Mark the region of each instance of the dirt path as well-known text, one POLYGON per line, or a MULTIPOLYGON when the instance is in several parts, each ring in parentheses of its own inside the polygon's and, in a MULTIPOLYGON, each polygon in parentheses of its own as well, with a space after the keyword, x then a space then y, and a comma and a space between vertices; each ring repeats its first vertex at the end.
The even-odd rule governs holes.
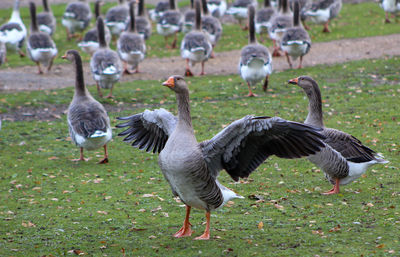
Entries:
MULTIPOLYGON (((400 34, 372 37, 365 38, 349 39, 313 44, 309 53, 304 60, 304 66, 312 66, 320 64, 331 64, 363 59, 380 58, 386 56, 400 55, 400 34)), ((4 70, 0 70, 0 91, 7 92, 26 90, 34 90, 62 88, 74 85, 74 73, 70 64, 60 64, 55 66, 51 73, 43 75, 36 74, 36 66, 26 66, 4 70)), ((148 58, 140 65, 141 73, 122 77, 122 82, 128 81, 155 79, 164 79, 169 76, 175 74, 183 74, 184 70, 184 60, 180 57, 174 57, 170 58, 148 58)), ((240 50, 216 53, 216 58, 209 60, 206 64, 206 70, 207 74, 224 75, 237 75, 237 67, 240 54, 240 50)), ((273 58, 273 68, 274 72, 289 69, 284 57, 273 58)), ((88 85, 94 85, 88 64, 85 64, 84 68, 85 72, 85 80, 88 85)), ((197 74, 200 68, 198 64, 194 69, 197 74)))

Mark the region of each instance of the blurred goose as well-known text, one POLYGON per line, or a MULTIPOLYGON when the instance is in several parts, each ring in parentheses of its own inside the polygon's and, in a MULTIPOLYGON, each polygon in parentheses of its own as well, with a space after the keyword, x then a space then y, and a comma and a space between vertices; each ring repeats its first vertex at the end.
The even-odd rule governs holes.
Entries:
POLYGON ((224 15, 227 9, 227 4, 225 0, 208 0, 207 3, 207 7, 211 14, 213 16, 217 18, 222 18, 224 15))
POLYGON ((342 7, 342 0, 318 0, 312 4, 310 8, 310 9, 305 12, 305 16, 311 20, 313 22, 319 24, 324 24, 324 27, 323 32, 331 32, 329 28, 329 21, 334 18, 337 17, 342 7))
POLYGON ((76 36, 75 33, 77 31, 81 32, 87 28, 90 22, 92 16, 89 5, 83 0, 78 1, 80 2, 73 2, 68 4, 62 18, 62 25, 66 28, 67 36, 68 41, 73 37, 76 36))
POLYGON ((195 15, 194 4, 194 0, 190 0, 190 9, 187 10, 184 14, 183 29, 183 33, 187 33, 191 31, 194 25, 195 21, 195 15))
POLYGON ((273 46, 274 50, 273 52, 273 56, 282 56, 279 52, 280 48, 280 43, 282 39, 284 33, 286 29, 292 27, 293 25, 293 20, 292 13, 290 12, 287 0, 280 0, 279 3, 280 7, 280 11, 276 15, 271 18, 270 25, 268 32, 270 37, 273 41, 273 46))
POLYGON ((234 18, 238 20, 239 24, 243 30, 244 30, 248 29, 246 21, 245 24, 246 24, 243 28, 242 23, 242 22, 248 18, 248 5, 252 5, 256 8, 258 4, 259 3, 255 0, 235 0, 232 5, 227 11, 226 13, 232 15, 233 15, 234 18))
POLYGON ((400 12, 400 1, 398 0, 380 0, 380 3, 381 9, 382 7, 385 12, 385 23, 391 23, 390 19, 389 18, 391 14, 394 15, 395 15, 400 12))
POLYGON ((66 59, 74 63, 76 80, 75 85, 75 93, 68 109, 67 117, 70 136, 72 140, 80 149, 80 158, 75 161, 84 161, 83 149, 92 150, 102 147, 104 148, 104 158, 98 163, 103 164, 108 163, 107 143, 112 139, 112 131, 110 125, 110 120, 104 107, 92 97, 89 91, 85 88, 82 61, 78 51, 74 50, 70 50, 61 58, 66 59))
POLYGON ((160 18, 157 24, 157 30, 158 34, 164 36, 165 40, 166 48, 176 48, 177 38, 177 33, 181 31, 181 28, 183 24, 183 15, 176 9, 176 5, 175 0, 169 0, 170 8, 169 10, 165 11, 163 15, 160 18), (171 36, 174 36, 174 39, 170 47, 168 44, 167 39, 167 38, 171 36))
POLYGON ((126 31, 122 32, 117 43, 117 50, 119 55, 121 59, 124 63, 124 73, 129 74, 134 73, 128 70, 128 64, 132 66, 133 69, 136 69, 136 73, 140 72, 139 71, 139 63, 143 60, 145 56, 146 48, 145 43, 143 38, 136 30, 135 21, 136 21, 134 13, 134 2, 129 2, 130 24, 130 28, 126 31))
POLYGON ((338 130, 325 127, 323 122, 322 101, 320 90, 318 84, 311 78, 306 76, 303 76, 287 81, 291 84, 297 85, 303 89, 309 100, 308 108, 309 112, 304 124, 315 126, 323 129, 321 133, 326 137, 325 141, 326 147, 316 154, 308 157, 311 162, 320 167, 325 173, 327 179, 334 185, 333 189, 323 194, 334 194, 339 193, 339 185, 345 185, 360 177, 366 171, 368 167, 379 163, 383 164, 388 162, 381 156, 366 146, 354 136, 338 130))
POLYGON ((300 19, 302 23, 304 28, 307 30, 311 29, 306 25, 305 21, 307 17, 305 14, 306 11, 311 8, 312 2, 312 0, 289 0, 289 3, 288 1, 291 10, 293 11, 294 9, 294 2, 297 1, 299 2, 300 14, 300 19))
POLYGON ((309 52, 311 45, 311 40, 309 35, 307 31, 301 26, 300 19, 300 9, 299 2, 295 0, 294 5, 294 10, 293 23, 294 27, 288 28, 283 35, 281 43, 281 48, 285 53, 290 68, 292 68, 292 63, 289 57, 292 57, 295 61, 299 56, 300 58, 299 64, 298 68, 302 68, 302 64, 303 56, 309 52))
POLYGON ((6 60, 7 51, 5 43, 2 39, 1 37, 0 40, 0 66, 7 61, 6 60))
POLYGON ((29 5, 30 9, 31 21, 31 32, 28 38, 27 45, 27 51, 30 59, 36 63, 38 67, 38 74, 44 74, 41 68, 41 64, 47 67, 47 70, 50 71, 53 63, 53 61, 56 56, 58 52, 56 46, 54 42, 51 38, 49 34, 38 30, 38 26, 36 18, 36 7, 34 3, 30 1, 29 5))
POLYGON ((126 122, 119 124, 116 128, 128 128, 123 132, 119 133, 119 136, 126 136, 125 141, 140 149, 159 153, 158 163, 165 178, 170 185, 174 195, 179 197, 186 206, 186 217, 182 227, 173 237, 181 237, 191 236, 192 232, 189 220, 190 212, 192 207, 206 211, 206 228, 203 234, 195 239, 206 240, 210 238, 210 212, 220 208, 227 202, 234 198, 243 198, 221 184, 217 178, 221 169, 225 169, 234 181, 248 176, 271 155, 275 155, 281 158, 298 158, 316 153, 323 144, 320 140, 324 139, 315 128, 302 124, 285 120, 278 117, 255 117, 249 115, 235 121, 226 127, 211 139, 198 143, 196 139, 191 119, 189 99, 189 89, 182 76, 172 76, 162 84, 175 92, 178 106, 178 117, 175 116, 164 109, 159 109, 152 111, 147 110, 142 113, 118 119, 126 122))
POLYGON ((122 71, 122 66, 121 62, 117 53, 109 48, 105 40, 104 29, 104 23, 102 18, 98 16, 97 22, 97 26, 98 36, 100 48, 95 52, 91 58, 90 64, 92 75, 96 83, 99 96, 103 97, 101 90, 101 88, 110 89, 110 92, 107 98, 112 98, 112 92, 114 84, 119 81, 122 71))
POLYGON ((119 5, 111 8, 107 11, 105 19, 105 23, 106 25, 109 29, 112 35, 116 38, 124 31, 129 21, 129 9, 127 3, 123 0, 119 0, 119 5))
POLYGON ((23 47, 24 41, 27 35, 26 28, 22 21, 19 10, 20 0, 15 0, 15 1, 11 17, 8 22, 0 26, 0 38, 6 45, 6 49, 13 51, 17 51, 21 57, 25 56, 21 49, 23 47))
POLYGON ((135 19, 137 33, 138 31, 139 35, 141 35, 144 40, 146 40, 150 38, 152 31, 152 26, 150 20, 149 20, 145 11, 145 9, 144 0, 139 0, 138 9, 138 15, 135 19))
POLYGON ((251 86, 265 79, 263 87, 263 91, 267 91, 269 76, 272 72, 272 58, 267 48, 262 45, 257 43, 255 35, 255 26, 254 22, 255 10, 254 6, 249 6, 249 44, 241 49, 241 55, 239 65, 239 72, 241 76, 246 82, 248 86, 249 92, 248 97, 257 96, 251 91, 251 86))
POLYGON ((44 11, 38 14, 37 15, 37 21, 39 28, 39 30, 48 34, 51 36, 53 35, 56 29, 56 20, 52 12, 51 8, 49 8, 47 0, 43 0, 42 2, 44 10, 44 11))
MULTIPOLYGON (((91 55, 93 55, 94 52, 98 50, 100 46, 99 45, 98 36, 97 25, 95 25, 95 27, 86 32, 84 36, 82 41, 78 43, 78 45, 82 50, 83 51, 91 55)), ((102 1, 100 0, 96 0, 94 8, 95 15, 96 21, 99 16, 100 16, 101 12, 101 7, 102 1)), ((105 32, 105 39, 107 44, 109 44, 111 40, 111 34, 109 29, 106 25, 104 28, 105 32)))
POLYGON ((275 15, 275 8, 271 7, 270 0, 264 0, 264 6, 263 8, 258 10, 255 15, 255 25, 256 33, 260 34, 260 40, 262 40, 263 42, 262 35, 264 34, 268 34, 268 27, 270 26, 270 22, 271 18, 275 15))
POLYGON ((211 54, 212 49, 212 45, 207 36, 201 29, 202 25, 200 0, 195 0, 195 10, 196 14, 195 21, 195 29, 190 32, 186 34, 181 43, 181 55, 186 61, 186 65, 185 76, 194 76, 189 67, 192 66, 198 62, 201 62, 201 71, 200 75, 204 75, 204 65, 205 61, 207 61, 211 54))
POLYGON ((151 20, 155 22, 158 22, 160 18, 164 13, 166 11, 170 8, 170 4, 169 1, 161 1, 159 2, 158 2, 155 8, 155 9, 150 10, 149 13, 151 20))
MULTIPOLYGON (((210 15, 209 12, 206 0, 202 0, 203 13, 202 20, 202 29, 204 33, 205 33, 212 45, 213 49, 214 49, 222 34, 222 27, 221 23, 218 18, 215 17, 210 15)), ((214 55, 212 51, 211 57, 215 56, 214 55)))

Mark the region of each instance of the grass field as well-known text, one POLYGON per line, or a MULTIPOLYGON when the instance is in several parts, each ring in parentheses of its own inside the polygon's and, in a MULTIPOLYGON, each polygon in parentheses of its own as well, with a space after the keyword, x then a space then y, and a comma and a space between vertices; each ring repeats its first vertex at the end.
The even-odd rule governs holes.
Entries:
MULTIPOLYGON (((122 142, 116 135, 119 131, 114 128, 114 139, 109 145, 110 163, 106 165, 95 164, 102 156, 102 151, 86 152, 86 156, 91 158, 88 162, 76 163, 69 160, 79 157, 79 149, 70 142, 65 115, 50 121, 4 121, 0 136, 0 256, 54 256, 82 254, 93 256, 342 256, 398 256, 400 252, 400 208, 399 141, 399 83, 400 59, 395 57, 379 60, 360 61, 330 66, 318 66, 297 71, 287 71, 271 75, 269 92, 263 95, 260 84, 255 91, 260 97, 246 99, 247 88, 237 76, 211 76, 189 79, 193 121, 198 141, 210 138, 227 124, 248 114, 276 116, 302 122, 307 114, 307 100, 300 88, 286 84, 287 80, 300 75, 310 75, 318 81, 322 91, 326 125, 346 131, 361 139, 366 145, 383 154, 390 163, 386 165, 375 166, 354 183, 343 187, 340 195, 324 196, 319 194, 332 188, 321 171, 306 160, 285 160, 272 157, 260 166, 247 180, 235 184, 223 170, 219 181, 245 197, 230 203, 221 210, 211 214, 211 241, 195 241, 190 238, 176 239, 170 236, 179 229, 184 217, 183 204, 174 199, 157 165, 157 155, 143 153, 122 142)), ((125 111, 109 113, 114 127, 117 117, 161 107, 176 113, 175 98, 171 91, 160 85, 160 81, 137 81, 115 85, 115 100, 100 100, 109 109, 117 110, 120 106, 125 111)), ((12 94, 0 93, 1 113, 16 113, 22 108, 66 108, 73 94, 72 88, 58 90, 16 93, 12 94)), ((195 237, 203 233, 205 220, 203 211, 195 210, 191 216, 195 237)), ((89 89, 96 98, 95 87, 89 89)))

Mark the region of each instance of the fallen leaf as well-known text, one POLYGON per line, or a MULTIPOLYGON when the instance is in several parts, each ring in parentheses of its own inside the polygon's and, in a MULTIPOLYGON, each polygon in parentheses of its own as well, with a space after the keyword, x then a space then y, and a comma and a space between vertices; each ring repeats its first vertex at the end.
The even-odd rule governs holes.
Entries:
POLYGON ((74 249, 73 252, 74 253, 77 255, 80 255, 81 256, 86 254, 82 251, 78 249, 74 249))
POLYGON ((259 221, 258 228, 259 229, 261 229, 259 230, 263 229, 264 224, 263 224, 262 220, 260 223, 259 221))

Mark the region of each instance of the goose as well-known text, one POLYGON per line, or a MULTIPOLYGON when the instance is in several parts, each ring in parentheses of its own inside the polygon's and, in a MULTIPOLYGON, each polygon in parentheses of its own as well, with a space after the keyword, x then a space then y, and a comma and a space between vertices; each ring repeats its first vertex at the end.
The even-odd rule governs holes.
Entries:
POLYGON ((129 21, 129 9, 127 3, 123 0, 119 0, 119 5, 111 8, 107 11, 105 19, 105 23, 106 25, 109 29, 112 35, 116 38, 124 31, 129 21))
POLYGON ((385 23, 391 23, 390 18, 389 20, 390 14, 395 15, 400 12, 400 1, 398 0, 380 0, 380 3, 381 9, 382 7, 385 12, 385 23))
POLYGON ((161 17, 160 18, 157 24, 157 33, 165 37, 165 47, 168 48, 176 48, 177 38, 177 33, 180 32, 183 24, 183 15, 176 9, 176 5, 175 0, 169 0, 170 8, 169 10, 165 11, 161 17), (174 35, 174 39, 170 47, 168 44, 167 39, 167 38, 171 36, 174 35))
POLYGON ((194 76, 189 67, 192 66, 198 62, 201 62, 201 71, 200 75, 205 75, 204 68, 205 61, 207 61, 211 54, 212 49, 212 45, 207 36, 201 29, 202 25, 200 0, 195 0, 195 10, 196 14, 195 21, 195 29, 192 31, 186 34, 181 43, 181 55, 186 61, 186 65, 185 76, 194 76))
POLYGON ((266 47, 260 44, 258 44, 255 35, 255 26, 254 22, 255 10, 254 6, 249 6, 249 44, 241 49, 241 55, 239 65, 239 73, 241 77, 245 80, 248 86, 249 92, 248 97, 252 97, 257 96, 251 91, 251 86, 265 79, 263 89, 265 92, 267 89, 269 76, 272 71, 272 59, 271 55, 266 47))
POLYGON ((300 58, 299 64, 298 68, 302 68, 302 64, 303 56, 307 54, 311 47, 311 40, 309 35, 307 31, 301 26, 300 19, 300 9, 299 2, 295 0, 294 5, 293 27, 286 29, 281 42, 281 48, 285 53, 290 68, 292 68, 292 64, 290 58, 291 56, 295 61, 299 56, 300 58))
MULTIPOLYGON (((99 49, 98 34, 97 27, 95 24, 95 27, 86 32, 84 36, 82 41, 78 43, 78 47, 80 47, 82 51, 86 52, 92 56, 95 51, 99 49)), ((94 7, 96 22, 101 13, 101 8, 102 2, 101 0, 96 0, 94 7)), ((108 27, 106 26, 104 27, 105 33, 105 39, 107 44, 109 44, 111 40, 111 33, 108 27)))
POLYGON ((88 26, 90 22, 92 16, 90 8, 88 4, 83 0, 78 1, 80 2, 73 2, 68 4, 62 18, 62 24, 66 29, 67 36, 67 40, 70 40, 71 38, 76 37, 75 32, 77 31, 81 32, 85 30, 88 26))
POLYGON ((138 9, 138 15, 135 19, 137 33, 138 31, 139 35, 141 35, 144 40, 148 40, 150 38, 152 30, 152 27, 151 23, 148 18, 145 11, 145 4, 144 0, 139 0, 138 9))
POLYGON ((166 11, 170 8, 170 4, 169 1, 161 1, 159 2, 158 2, 155 8, 155 9, 150 10, 149 13, 151 20, 155 22, 158 22, 160 18, 164 13, 166 11))
POLYGON ((231 199, 244 198, 222 185, 217 178, 221 169, 225 169, 234 181, 248 176, 271 155, 275 155, 281 158, 298 158, 316 153, 323 145, 322 141, 323 137, 318 133, 318 129, 303 124, 285 120, 278 117, 255 117, 249 115, 235 121, 226 127, 211 139, 199 143, 196 139, 191 119, 189 99, 189 89, 183 77, 179 76, 172 76, 162 84, 175 92, 178 106, 178 115, 176 116, 164 109, 149 110, 127 117, 117 118, 125 122, 115 126, 119 128, 127 128, 118 136, 126 136, 123 141, 132 142, 132 146, 148 152, 159 153, 158 163, 165 178, 170 185, 174 195, 179 197, 186 206, 186 216, 182 228, 172 236, 177 237, 186 237, 192 234, 189 216, 192 207, 206 211, 206 227, 204 233, 195 239, 206 240, 210 238, 210 212, 220 208, 231 199))
POLYGON ((257 10, 256 14, 255 15, 255 25, 256 33, 260 34, 260 40, 262 40, 263 42, 262 35, 264 34, 268 34, 268 27, 270 26, 270 22, 271 18, 276 14, 275 8, 271 7, 270 0, 264 0, 264 7, 261 9, 257 10))
POLYGON ((194 0, 190 0, 190 9, 189 9, 184 13, 183 30, 182 28, 183 33, 187 33, 191 31, 194 25, 195 21, 195 15, 194 4, 194 0))
POLYGON ((335 194, 339 193, 339 186, 348 184, 361 176, 371 166, 375 164, 381 164, 388 163, 381 155, 376 153, 368 147, 362 144, 362 142, 353 136, 339 130, 325 127, 323 122, 322 101, 320 90, 317 82, 310 77, 302 76, 288 81, 288 83, 297 85, 303 89, 309 99, 309 103, 308 107, 309 111, 308 115, 304 123, 313 126, 324 129, 320 132, 327 138, 324 141, 326 145, 322 150, 314 155, 307 157, 311 162, 320 167, 325 173, 326 178, 334 185, 333 189, 323 194, 335 194))
POLYGON ((287 0, 280 0, 279 2, 280 10, 276 15, 271 18, 270 25, 268 29, 268 31, 269 35, 273 42, 273 56, 281 56, 280 51, 279 53, 280 47, 280 43, 283 35, 286 29, 292 27, 293 25, 293 19, 292 14, 289 9, 288 2, 287 0))
POLYGON ((135 21, 136 21, 134 13, 134 2, 129 2, 130 24, 130 28, 126 31, 122 32, 117 43, 117 51, 121 59, 124 63, 124 73, 129 74, 133 73, 128 69, 128 64, 132 66, 132 68, 136 68, 136 73, 140 72, 139 71, 139 63, 143 60, 145 56, 146 48, 145 43, 143 38, 136 30, 135 21))
POLYGON ((258 4, 259 3, 255 0, 235 0, 232 5, 227 11, 226 13, 232 15, 237 21, 238 19, 239 24, 243 30, 249 29, 248 28, 246 24, 243 28, 242 23, 242 22, 248 18, 248 5, 252 5, 256 8, 258 4))
POLYGON ((312 1, 310 0, 289 0, 289 3, 288 1, 291 10, 293 11, 294 7, 294 2, 297 1, 299 2, 300 12, 300 19, 302 23, 304 28, 307 30, 311 29, 306 25, 305 21, 307 17, 305 14, 305 13, 309 8, 310 10, 311 4, 312 6, 312 1))
MULTIPOLYGON (((220 39, 222 34, 222 27, 221 23, 218 18, 215 17, 209 14, 209 12, 206 0, 201 0, 202 2, 203 11, 202 22, 201 20, 202 25, 202 29, 204 33, 205 33, 212 45, 213 50, 220 39)), ((214 53, 212 50, 211 57, 214 57, 214 53)))
POLYGON ((30 9, 31 21, 31 32, 28 38, 27 45, 27 51, 29 56, 31 60, 37 64, 38 68, 38 74, 44 74, 41 68, 41 64, 47 67, 47 71, 50 71, 53 63, 53 61, 56 56, 58 52, 57 48, 54 42, 51 38, 49 34, 38 30, 38 26, 36 18, 36 7, 34 3, 30 1, 29 5, 30 9))
POLYGON ((6 60, 7 51, 5 43, 2 39, 1 37, 0 40, 0 66, 7 61, 6 60))
POLYGON ((320 24, 324 24, 324 27, 323 32, 331 32, 329 28, 329 23, 333 18, 337 17, 342 7, 342 0, 318 0, 312 4, 309 10, 307 10, 304 14, 307 18, 308 20, 308 18, 314 23, 320 24))
POLYGON ((77 50, 68 50, 62 58, 68 60, 73 63, 75 70, 75 92, 72 100, 69 106, 67 116, 69 131, 71 139, 80 149, 80 158, 73 161, 81 161, 85 160, 83 153, 83 149, 92 150, 102 147, 104 148, 104 157, 98 164, 102 164, 108 163, 108 158, 107 143, 112 139, 112 131, 110 125, 110 120, 105 109, 102 104, 95 100, 85 86, 83 73, 82 60, 77 50))
POLYGON ((117 53, 109 48, 105 40, 104 27, 104 22, 102 17, 98 17, 97 22, 97 26, 98 36, 100 48, 95 52, 91 58, 90 62, 91 72, 93 77, 96 82, 98 93, 100 97, 103 97, 101 90, 103 88, 110 89, 109 96, 108 94, 107 98, 112 98, 112 92, 114 84, 119 81, 122 71, 122 65, 119 57, 117 53))
POLYGON ((56 20, 52 12, 51 8, 49 8, 47 0, 43 0, 42 2, 44 10, 44 11, 38 14, 37 15, 37 21, 39 28, 39 30, 48 34, 51 36, 53 35, 56 29, 56 20))
POLYGON ((227 4, 225 0, 208 0, 207 3, 207 7, 211 14, 213 16, 217 18, 222 18, 224 15, 227 9, 227 4))
POLYGON ((7 50, 15 51, 19 53, 20 57, 25 57, 24 51, 23 53, 21 49, 23 46, 24 42, 27 35, 27 31, 25 26, 22 21, 19 10, 20 0, 15 0, 15 1, 11 17, 8 22, 0 26, 0 35, 1 41, 5 42, 7 50))

